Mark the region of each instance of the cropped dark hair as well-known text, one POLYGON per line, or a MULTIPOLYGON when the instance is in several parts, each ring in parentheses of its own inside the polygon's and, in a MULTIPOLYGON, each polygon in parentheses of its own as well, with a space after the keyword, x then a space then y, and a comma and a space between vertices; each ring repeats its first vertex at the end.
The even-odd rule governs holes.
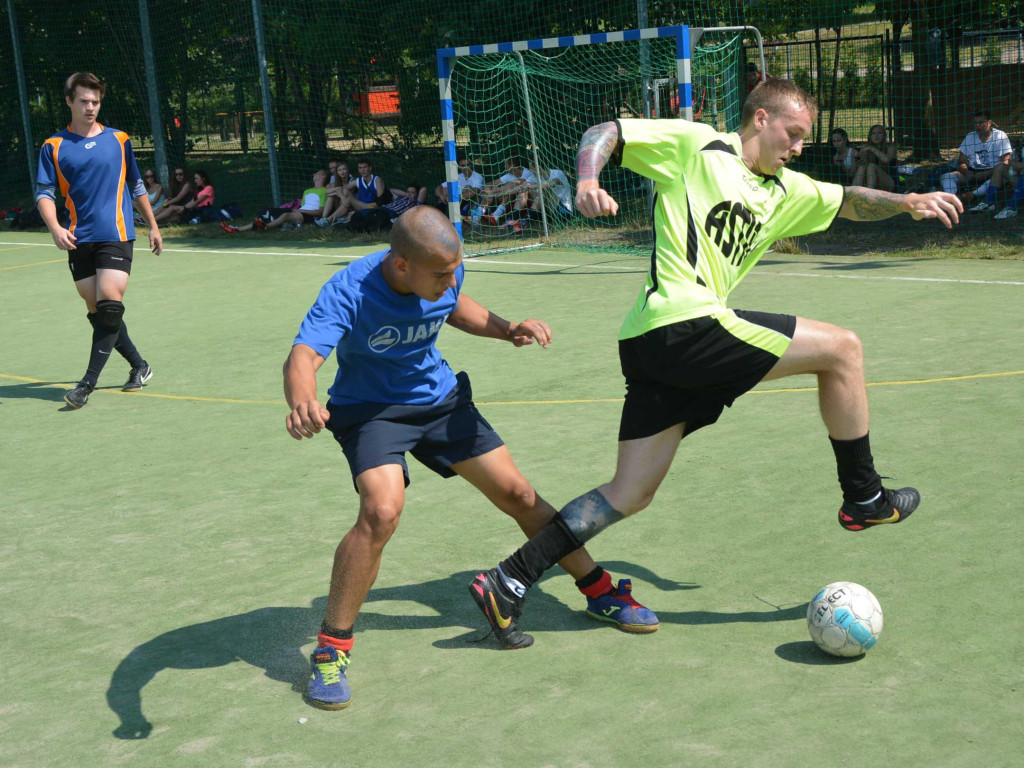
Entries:
POLYGON ((75 96, 76 89, 80 87, 86 89, 99 91, 101 101, 105 94, 106 87, 105 83, 92 73, 88 72, 76 72, 68 77, 65 83, 64 92, 66 97, 73 100, 75 96))
POLYGON ((764 109, 770 116, 775 117, 792 102, 812 113, 812 119, 816 117, 818 109, 817 103, 813 96, 808 93, 792 81, 781 78, 775 78, 760 82, 749 94, 743 106, 741 126, 749 125, 758 109, 764 109))

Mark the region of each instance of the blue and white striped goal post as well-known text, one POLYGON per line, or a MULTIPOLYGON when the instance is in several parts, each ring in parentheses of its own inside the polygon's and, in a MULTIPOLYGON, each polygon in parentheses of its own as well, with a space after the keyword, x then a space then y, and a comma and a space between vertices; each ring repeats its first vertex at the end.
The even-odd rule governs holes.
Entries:
POLYGON ((624 31, 565 36, 489 44, 442 48, 436 50, 442 123, 443 152, 448 200, 448 216, 462 239, 462 224, 457 176, 456 142, 450 78, 454 59, 466 56, 562 48, 598 44, 674 37, 676 41, 677 81, 681 117, 693 120, 692 102, 690 29, 686 24, 624 31))

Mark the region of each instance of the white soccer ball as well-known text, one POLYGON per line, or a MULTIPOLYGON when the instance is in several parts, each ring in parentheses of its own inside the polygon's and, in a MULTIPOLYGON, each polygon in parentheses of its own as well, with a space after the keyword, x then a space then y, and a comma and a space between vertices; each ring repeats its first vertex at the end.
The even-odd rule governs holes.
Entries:
POLYGON ((883 625, 883 613, 878 601, 872 593, 861 585, 850 582, 834 582, 819 591, 810 602, 807 613, 808 629, 813 640, 824 651, 834 656, 849 657, 862 655, 874 646, 880 636, 883 625))

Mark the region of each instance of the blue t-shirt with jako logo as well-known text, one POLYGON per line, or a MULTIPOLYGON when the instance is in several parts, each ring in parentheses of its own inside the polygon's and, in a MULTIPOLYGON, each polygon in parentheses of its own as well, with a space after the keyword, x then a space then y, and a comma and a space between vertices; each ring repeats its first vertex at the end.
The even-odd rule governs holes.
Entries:
POLYGON ((464 265, 455 270, 456 286, 448 289, 438 302, 430 302, 413 294, 401 295, 390 287, 383 276, 381 265, 390 250, 382 250, 363 257, 337 273, 324 285, 301 325, 293 343, 307 345, 326 359, 335 349, 339 369, 329 393, 333 404, 378 403, 417 405, 433 405, 443 401, 456 384, 455 375, 436 347, 436 339, 446 320, 456 308, 464 277, 464 265))

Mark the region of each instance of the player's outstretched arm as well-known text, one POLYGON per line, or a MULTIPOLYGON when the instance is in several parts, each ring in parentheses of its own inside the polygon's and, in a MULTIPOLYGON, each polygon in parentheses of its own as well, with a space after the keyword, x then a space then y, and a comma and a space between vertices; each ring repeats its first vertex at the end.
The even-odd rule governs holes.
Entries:
POLYGON ((615 122, 607 122, 589 128, 584 134, 580 142, 576 156, 577 188, 575 203, 578 210, 586 217, 593 217, 617 214, 618 204, 606 191, 601 188, 598 181, 600 173, 621 143, 618 128, 615 122))
POLYGON ((856 186, 846 187, 844 202, 838 216, 854 221, 872 221, 884 219, 903 213, 908 213, 916 220, 936 218, 948 228, 959 221, 959 214, 963 212, 963 205, 955 195, 943 192, 934 192, 923 194, 896 194, 879 190, 856 186))
POLYGON ((460 294, 458 304, 454 312, 447 318, 447 323, 460 330, 475 335, 510 341, 517 347, 536 343, 545 348, 550 344, 552 337, 551 329, 543 320, 527 319, 517 323, 511 323, 492 312, 465 294, 460 294))
POLYGON ((295 344, 284 365, 284 388, 286 400, 291 410, 286 419, 286 427, 288 432, 294 439, 311 438, 323 429, 330 415, 324 406, 317 399, 316 373, 325 360, 311 347, 302 344, 295 344))

